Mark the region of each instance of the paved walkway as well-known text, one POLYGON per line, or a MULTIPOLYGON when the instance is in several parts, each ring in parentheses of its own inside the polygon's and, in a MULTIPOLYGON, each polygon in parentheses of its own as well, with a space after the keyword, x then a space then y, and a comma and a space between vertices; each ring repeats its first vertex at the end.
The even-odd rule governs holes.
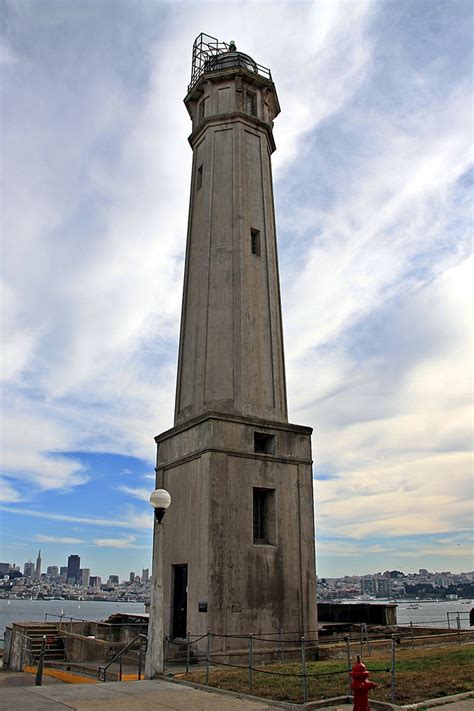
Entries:
MULTIPOLYGON (((0 673, 0 711, 64 711, 72 709, 76 711, 274 711, 278 708, 285 708, 285 704, 273 704, 267 701, 258 701, 197 689, 163 680, 158 680, 135 682, 112 682, 82 685, 76 684, 65 684, 48 677, 43 677, 43 686, 37 688, 34 684, 34 675, 21 673, 8 673, 8 676, 0 673)), ((436 709, 440 711, 474 711, 474 698, 444 703, 439 699, 423 707, 436 709)), ((337 706, 325 707, 324 711, 352 711, 352 704, 341 704, 337 706)))
POLYGON ((135 682, 112 682, 90 685, 49 684, 41 687, 31 686, 10 688, 3 686, 0 692, 0 711, 62 711, 73 709, 77 711, 275 711, 275 706, 269 706, 268 702, 257 702, 235 698, 183 686, 162 680, 135 682))

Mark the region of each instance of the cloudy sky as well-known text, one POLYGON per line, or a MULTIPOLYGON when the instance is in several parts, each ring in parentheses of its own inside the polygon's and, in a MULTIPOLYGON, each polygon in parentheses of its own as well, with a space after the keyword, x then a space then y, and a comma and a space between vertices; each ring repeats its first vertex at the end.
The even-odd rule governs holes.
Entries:
POLYGON ((200 31, 230 41, 272 70, 283 111, 275 123, 274 171, 284 317, 290 421, 314 427, 317 564, 319 576, 368 573, 390 569, 472 570, 470 452, 472 415, 470 230, 472 226, 471 198, 472 2, 451 0, 209 3, 150 0, 2 0, 2 257, 2 449, 1 560, 22 565, 42 548, 44 565, 63 564, 75 552, 94 575, 124 575, 150 565, 151 516, 147 498, 153 486, 154 436, 172 425, 178 334, 191 160, 189 118, 182 102, 190 76, 192 43, 200 31))

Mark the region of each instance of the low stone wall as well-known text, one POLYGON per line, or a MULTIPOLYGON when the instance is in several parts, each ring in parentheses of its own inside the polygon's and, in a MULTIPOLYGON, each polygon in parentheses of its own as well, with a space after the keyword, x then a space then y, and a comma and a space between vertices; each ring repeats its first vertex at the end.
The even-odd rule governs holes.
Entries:
POLYGON ((14 623, 11 628, 6 628, 5 635, 5 653, 3 663, 4 667, 11 671, 21 671, 23 665, 29 663, 30 659, 30 655, 25 648, 22 653, 22 647, 26 647, 26 641, 24 637, 24 628, 14 623))
POLYGON ((319 624, 330 623, 365 623, 371 625, 397 625, 396 611, 397 605, 390 603, 371 604, 367 603, 352 603, 318 602, 318 616, 319 624))
POLYGON ((65 657, 66 661, 91 661, 104 662, 108 660, 111 649, 111 645, 107 641, 68 632, 62 631, 61 634, 64 643, 65 657))

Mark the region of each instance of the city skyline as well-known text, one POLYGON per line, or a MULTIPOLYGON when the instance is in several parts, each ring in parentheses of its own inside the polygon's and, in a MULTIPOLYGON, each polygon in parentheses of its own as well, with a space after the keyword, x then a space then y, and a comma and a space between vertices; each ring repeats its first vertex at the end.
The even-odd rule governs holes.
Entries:
POLYGON ((470 192, 472 4, 433 0, 414 3, 340 2, 229 4, 217 22, 214 4, 116 1, 17 3, 8 0, 2 4, 3 146, 4 193, 2 281, 3 339, 2 457, 0 559, 25 562, 33 545, 42 549, 42 568, 65 558, 72 546, 92 571, 113 571, 123 577, 136 567, 151 567, 152 512, 147 500, 154 485, 154 436, 172 426, 191 154, 186 142, 190 129, 183 99, 189 82, 192 41, 201 30, 223 39, 272 69, 283 111, 275 125, 274 181, 290 420, 313 426, 318 576, 363 572, 369 559, 376 568, 404 569, 425 567, 458 572, 471 569, 471 413, 470 192))
MULTIPOLYGON (((436 578, 443 579, 443 585, 447 586, 451 577, 456 579, 463 576, 474 584, 474 570, 466 570, 457 572, 450 570, 430 570, 426 568, 419 568, 415 570, 391 570, 387 569, 375 570, 370 570, 357 574, 346 573, 340 576, 320 576, 321 580, 330 580, 344 581, 359 580, 366 578, 386 577, 390 575, 394 577, 402 576, 408 578, 414 578, 418 577, 423 579, 436 578)), ((106 573, 94 571, 93 576, 91 569, 81 567, 80 571, 85 570, 94 578, 98 577, 105 583, 110 580, 115 583, 122 582, 131 582, 138 577, 144 582, 148 581, 150 572, 148 568, 137 567, 136 570, 142 572, 129 571, 122 575, 110 572, 106 573)), ((58 575, 60 571, 67 571, 68 565, 61 566, 56 560, 56 563, 45 565, 46 570, 41 575, 46 576, 53 576, 58 575), (49 572, 52 567, 58 572, 49 572)), ((32 572, 27 577, 35 578, 35 566, 31 558, 20 566, 16 561, 10 562, 12 569, 22 572, 28 566, 32 566, 32 572)), ((3 561, 0 564, 0 572, 5 573, 7 562, 3 561)), ((78 554, 67 554, 67 560, 74 556, 78 554)))
MULTIPOLYGON (((91 575, 91 568, 85 567, 83 559, 80 555, 73 553, 68 553, 63 564, 57 560, 51 563, 49 557, 47 563, 42 562, 40 575, 59 575, 61 571, 68 571, 69 563, 72 558, 78 558, 77 568, 81 573, 84 569, 91 575), (51 568, 57 569, 57 573, 50 572, 51 568)), ((111 578, 117 577, 124 580, 129 579, 131 575, 142 577, 145 572, 148 580, 149 568, 142 566, 137 566, 135 570, 130 570, 122 575, 118 574, 117 571, 110 572, 106 574, 102 571, 98 573, 94 571, 93 577, 99 576, 105 582, 111 578)), ((26 575, 38 580, 37 568, 30 555, 28 560, 21 564, 16 560, 7 562, 15 570, 18 570, 26 575), (32 570, 29 574, 25 572, 28 568, 32 570)), ((7 561, 3 561, 1 565, 5 565, 7 561)))

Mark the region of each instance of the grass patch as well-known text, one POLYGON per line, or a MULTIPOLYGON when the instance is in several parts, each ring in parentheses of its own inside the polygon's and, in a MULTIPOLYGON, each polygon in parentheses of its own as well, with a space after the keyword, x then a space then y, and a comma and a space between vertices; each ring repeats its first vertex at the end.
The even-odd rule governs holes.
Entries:
MULTIPOLYGON (((396 679, 397 703, 414 703, 433 698, 470 691, 474 688, 472 671, 474 660, 474 647, 455 648, 447 646, 413 651, 397 648, 396 679)), ((269 699, 301 703, 303 699, 303 679, 289 676, 275 676, 257 671, 253 675, 253 689, 249 693, 248 670, 216 668, 210 671, 209 684, 216 687, 261 696, 269 699)), ((317 700, 348 694, 348 677, 345 663, 340 660, 325 660, 307 663, 307 673, 322 676, 308 678, 308 700, 317 700), (346 672, 338 674, 329 674, 335 672, 346 672)), ((369 696, 375 700, 391 701, 391 675, 387 671, 390 667, 391 653, 374 653, 363 660, 371 672, 370 678, 379 685, 369 696)), ((300 663, 261 665, 262 670, 290 674, 302 674, 300 663)), ((180 678, 198 683, 205 684, 205 671, 196 671, 180 678)))

